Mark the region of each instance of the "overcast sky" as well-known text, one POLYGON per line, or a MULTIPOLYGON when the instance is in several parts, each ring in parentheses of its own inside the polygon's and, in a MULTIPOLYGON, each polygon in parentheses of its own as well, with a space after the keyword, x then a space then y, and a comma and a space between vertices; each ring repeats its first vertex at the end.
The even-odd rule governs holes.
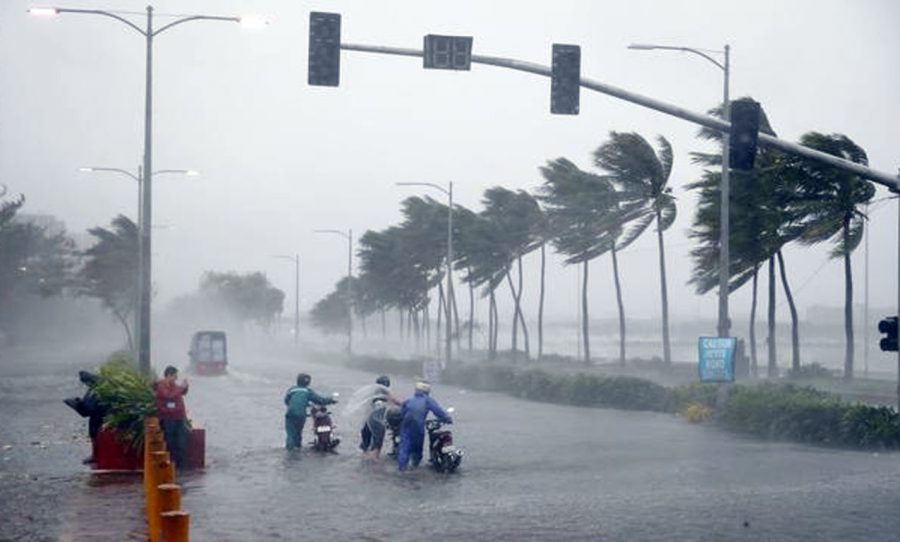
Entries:
MULTIPOLYGON (((591 170, 590 154, 612 131, 636 131, 649 139, 663 134, 675 148, 671 182, 679 202, 679 218, 666 235, 672 313, 678 317, 715 317, 715 295, 697 296, 686 284, 690 274, 688 231, 696 198, 682 188, 701 174, 689 161, 689 152, 713 148, 697 139, 695 125, 583 89, 579 117, 550 115, 548 78, 477 64, 468 73, 424 70, 419 59, 343 51, 340 88, 313 88, 306 85, 309 10, 341 12, 343 42, 419 48, 426 33, 474 35, 474 52, 549 64, 552 42, 582 45, 582 75, 702 113, 721 101, 722 71, 700 57, 676 52, 627 50, 629 43, 646 42, 714 49, 732 45, 732 97, 750 95, 762 103, 779 137, 795 141, 807 130, 846 134, 866 150, 873 168, 893 174, 900 163, 900 3, 891 0, 627 1, 349 1, 173 0, 155 2, 157 27, 172 19, 165 14, 264 15, 272 24, 260 31, 221 22, 190 22, 159 35, 154 48, 154 169, 191 168, 203 172, 201 177, 158 176, 154 185, 154 222, 170 228, 154 230, 154 278, 161 303, 194 288, 203 270, 263 271, 288 294, 285 310, 292 310, 293 266, 271 255, 301 253, 302 310, 327 293, 346 268, 346 245, 339 237, 313 234, 315 228, 353 229, 355 235, 397 223, 402 198, 427 192, 394 186, 395 181, 455 182, 456 201, 477 211, 484 189, 495 185, 532 190, 542 182, 537 167, 562 155, 591 170)), ((79 173, 80 165, 137 169, 143 146, 144 44, 140 35, 112 19, 78 14, 46 19, 26 15, 33 2, 2 0, 0 7, 0 183, 27 197, 26 212, 58 215, 73 233, 108 222, 119 212, 135 217, 137 185, 123 176, 79 173)), ((843 267, 821 247, 787 250, 787 266, 802 316, 814 304, 840 305, 843 301, 843 267)), ((873 306, 891 306, 897 298, 897 203, 877 204, 871 214, 870 285, 873 306)), ((657 317, 659 295, 655 238, 650 232, 621 255, 626 307, 631 318, 657 317)), ((557 317, 576 317, 576 268, 564 268, 554 257, 550 277, 548 310, 557 317)), ((591 264, 592 317, 616 315, 608 256, 591 264)), ((126 11, 142 27, 145 3, 127 0, 73 0, 59 6, 126 11)), ((863 300, 864 258, 862 248, 854 257, 858 301, 863 300)), ((749 288, 733 296, 733 311, 743 317, 749 309, 749 288)), ((537 282, 537 260, 531 257, 526 270, 528 284, 537 282)), ((533 313, 537 295, 526 289, 525 300, 533 313)))

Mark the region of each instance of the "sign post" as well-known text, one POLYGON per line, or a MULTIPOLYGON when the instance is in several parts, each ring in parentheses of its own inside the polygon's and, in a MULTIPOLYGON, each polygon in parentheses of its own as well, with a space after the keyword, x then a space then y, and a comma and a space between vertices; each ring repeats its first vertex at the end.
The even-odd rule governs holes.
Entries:
POLYGON ((698 341, 698 349, 699 359, 698 366, 699 378, 701 382, 733 382, 735 377, 734 366, 734 357, 737 339, 733 337, 700 337, 698 341))

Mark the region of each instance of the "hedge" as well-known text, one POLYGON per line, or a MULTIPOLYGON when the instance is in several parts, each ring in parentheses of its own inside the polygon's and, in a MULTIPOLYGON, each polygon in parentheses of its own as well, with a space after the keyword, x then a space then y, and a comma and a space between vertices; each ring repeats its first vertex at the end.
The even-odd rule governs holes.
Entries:
MULTIPOLYGON (((695 383, 669 388, 641 378, 580 373, 568 374, 552 373, 539 368, 484 363, 455 366, 442 374, 443 382, 475 390, 501 392, 525 399, 569 405, 658 412, 695 412, 689 418, 695 421, 709 421, 730 431, 770 440, 785 440, 825 446, 890 449, 900 448, 900 415, 891 407, 847 403, 836 394, 801 386, 768 382, 723 386, 695 383)), ((363 357, 354 359, 350 365, 369 371, 414 377, 421 374, 422 360, 401 360, 363 357)))

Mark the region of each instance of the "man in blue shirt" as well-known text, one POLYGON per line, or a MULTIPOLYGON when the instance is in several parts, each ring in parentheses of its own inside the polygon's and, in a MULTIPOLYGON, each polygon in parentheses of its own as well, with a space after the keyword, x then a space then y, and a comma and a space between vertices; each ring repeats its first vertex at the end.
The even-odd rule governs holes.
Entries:
POLYGON ((415 394, 403 403, 401 414, 402 415, 400 449, 398 455, 399 471, 405 471, 411 460, 414 468, 418 466, 422 460, 425 432, 425 422, 428 412, 432 412, 441 422, 452 423, 452 419, 429 394, 431 389, 430 383, 423 381, 418 381, 415 386, 415 394))
POLYGON ((321 397, 308 387, 311 381, 310 375, 301 372, 297 378, 296 385, 289 388, 284 399, 287 410, 285 416, 286 448, 290 450, 301 447, 302 433, 306 418, 307 407, 310 402, 321 405, 327 405, 337 403, 334 399, 321 397))

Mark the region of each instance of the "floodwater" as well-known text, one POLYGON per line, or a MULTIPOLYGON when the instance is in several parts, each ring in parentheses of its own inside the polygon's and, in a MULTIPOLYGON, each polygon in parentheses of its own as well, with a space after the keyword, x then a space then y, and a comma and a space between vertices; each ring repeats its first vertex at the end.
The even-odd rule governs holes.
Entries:
MULTIPOLYGON (((199 540, 276 540, 280 539, 397 540, 710 540, 881 540, 900 538, 900 521, 895 513, 900 503, 900 455, 818 449, 783 443, 761 443, 686 422, 672 415, 566 407, 523 401, 496 394, 471 392, 438 384, 432 394, 444 407, 455 406, 454 439, 466 452, 460 472, 447 476, 425 469, 402 475, 388 459, 366 464, 359 456, 357 428, 337 425, 343 440, 337 455, 321 455, 307 450, 293 454, 283 450, 282 395, 299 369, 312 373, 314 390, 349 398, 357 387, 370 383, 375 376, 338 367, 260 360, 253 366, 237 363, 228 377, 193 379, 188 409, 208 430, 207 470, 181 479, 185 487, 184 508, 192 513, 192 534, 199 540)), ((407 395, 413 383, 395 378, 394 391, 407 395)))
MULTIPOLYGON (((341 403, 334 408, 342 442, 336 455, 283 450, 283 394, 300 370, 313 374, 313 388, 324 395, 336 391, 348 399, 356 388, 371 383, 377 375, 283 359, 241 359, 236 355, 229 376, 192 378, 187 404, 194 421, 207 429, 207 469, 178 475, 184 489, 183 508, 191 514, 192 539, 206 541, 291 540, 645 540, 900 540, 900 455, 842 451, 746 439, 709 427, 691 425, 672 415, 557 406, 437 385, 432 395, 445 407, 455 406, 454 438, 466 453, 459 473, 441 476, 427 468, 401 475, 389 459, 367 464, 359 457, 357 428, 341 418, 341 403)), ((88 451, 84 422, 59 401, 63 397, 80 394, 75 365, 41 374, 0 372, 0 540, 124 540, 140 538, 142 486, 137 480, 96 479, 79 462, 88 451)), ((412 381, 395 378, 394 391, 406 396, 412 389, 412 381)))

